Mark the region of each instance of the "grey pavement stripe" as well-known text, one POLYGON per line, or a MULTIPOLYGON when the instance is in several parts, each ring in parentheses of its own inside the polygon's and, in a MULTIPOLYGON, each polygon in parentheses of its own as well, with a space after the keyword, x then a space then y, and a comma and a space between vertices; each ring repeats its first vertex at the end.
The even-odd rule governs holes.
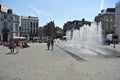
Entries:
POLYGON ((55 45, 64 51, 76 60, 80 61, 83 60, 81 61, 86 61, 86 60, 76 55, 70 51, 67 50, 63 48, 58 45, 55 45))

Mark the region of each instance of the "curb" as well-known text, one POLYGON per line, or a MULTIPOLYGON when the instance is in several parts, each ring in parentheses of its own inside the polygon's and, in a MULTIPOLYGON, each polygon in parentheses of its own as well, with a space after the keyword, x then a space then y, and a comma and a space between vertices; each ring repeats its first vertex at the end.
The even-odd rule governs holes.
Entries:
POLYGON ((64 51, 76 60, 81 61, 82 60, 83 61, 87 61, 85 59, 75 54, 70 51, 63 48, 58 45, 55 45, 64 51))
MULTIPOLYGON (((88 48, 86 47, 86 49, 88 49, 88 50, 92 51, 98 54, 99 56, 102 56, 103 58, 120 58, 120 52, 115 50, 109 49, 108 48, 102 48, 102 47, 99 47, 99 49, 100 51, 98 51, 95 49, 88 48), (108 54, 103 54, 103 52, 108 54), (104 51, 102 52, 102 51, 104 51)), ((64 50, 66 52, 72 57, 75 58, 76 60, 87 60, 75 54, 72 51, 65 49, 58 45, 55 45, 58 46, 60 49, 64 50)))

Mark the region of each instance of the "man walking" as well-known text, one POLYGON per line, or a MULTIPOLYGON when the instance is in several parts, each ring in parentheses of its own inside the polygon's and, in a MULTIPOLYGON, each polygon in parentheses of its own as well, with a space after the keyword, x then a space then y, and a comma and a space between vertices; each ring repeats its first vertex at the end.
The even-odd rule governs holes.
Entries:
POLYGON ((49 51, 50 43, 50 39, 48 39, 47 44, 48 49, 49 51))
POLYGON ((54 40, 52 38, 51 43, 51 47, 53 51, 54 40))
POLYGON ((14 48, 15 46, 13 41, 10 41, 9 44, 9 48, 12 54, 13 52, 14 54, 14 48))

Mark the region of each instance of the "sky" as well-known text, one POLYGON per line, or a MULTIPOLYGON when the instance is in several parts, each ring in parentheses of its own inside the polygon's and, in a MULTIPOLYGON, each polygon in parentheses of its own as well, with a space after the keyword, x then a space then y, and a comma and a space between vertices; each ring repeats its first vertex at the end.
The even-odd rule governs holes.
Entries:
POLYGON ((100 13, 100 10, 103 9, 110 8, 114 8, 116 3, 116 2, 120 1, 120 0, 0 0, 0 4, 4 4, 6 5, 16 13, 17 15, 22 16, 35 16, 39 18, 39 26, 41 26, 41 27, 47 24, 48 22, 53 21, 54 21, 56 27, 57 26, 58 26, 62 28, 65 22, 66 23, 68 21, 78 20, 82 20, 84 18, 89 21, 93 21, 95 16, 99 14, 97 13, 100 13))

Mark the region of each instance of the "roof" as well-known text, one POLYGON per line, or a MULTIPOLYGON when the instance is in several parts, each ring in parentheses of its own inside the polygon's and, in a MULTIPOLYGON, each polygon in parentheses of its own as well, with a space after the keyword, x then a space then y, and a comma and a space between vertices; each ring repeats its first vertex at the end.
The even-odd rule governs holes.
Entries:
POLYGON ((115 12, 115 8, 107 8, 106 12, 115 12))

